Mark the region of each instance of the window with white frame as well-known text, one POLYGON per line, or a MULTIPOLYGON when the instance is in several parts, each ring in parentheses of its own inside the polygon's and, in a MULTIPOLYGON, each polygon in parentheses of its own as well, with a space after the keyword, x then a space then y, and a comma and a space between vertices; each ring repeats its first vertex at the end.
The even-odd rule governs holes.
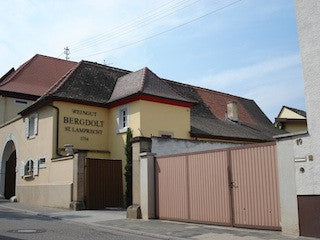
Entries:
POLYGON ((122 133, 127 131, 129 124, 129 110, 128 106, 121 106, 123 107, 119 107, 118 112, 118 133, 122 133))
POLYGON ((39 161, 39 168, 46 168, 46 158, 42 157, 44 158, 40 158, 39 161))
POLYGON ((38 176, 39 168, 39 160, 28 159, 26 163, 22 162, 20 164, 20 173, 21 177, 26 178, 33 178, 34 176, 38 176))
POLYGON ((34 161, 30 159, 30 160, 27 161, 24 167, 24 176, 33 176, 34 166, 34 161))
POLYGON ((30 139, 34 138, 38 133, 38 114, 36 113, 29 116, 30 117, 25 118, 25 133, 27 138, 30 139))

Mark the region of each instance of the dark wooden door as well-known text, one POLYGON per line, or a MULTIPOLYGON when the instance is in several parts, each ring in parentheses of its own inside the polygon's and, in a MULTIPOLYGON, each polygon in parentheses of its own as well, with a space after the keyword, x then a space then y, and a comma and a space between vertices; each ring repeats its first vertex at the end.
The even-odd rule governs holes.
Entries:
POLYGON ((300 234, 301 236, 312 237, 320 238, 320 196, 318 195, 299 195, 298 198, 298 206, 299 220, 300 234))
POLYGON ((7 162, 6 162, 5 181, 5 190, 4 195, 6 199, 10 199, 13 196, 15 196, 16 180, 16 151, 14 151, 10 156, 7 162))
POLYGON ((87 209, 103 209, 107 207, 123 207, 123 197, 122 174, 122 160, 91 159, 87 159, 86 178, 86 205, 87 209))

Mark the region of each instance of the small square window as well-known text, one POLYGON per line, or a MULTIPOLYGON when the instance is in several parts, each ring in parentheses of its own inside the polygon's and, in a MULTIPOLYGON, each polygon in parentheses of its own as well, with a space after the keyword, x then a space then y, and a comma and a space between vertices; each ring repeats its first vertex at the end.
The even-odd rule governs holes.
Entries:
POLYGON ((46 168, 46 159, 44 158, 40 158, 39 161, 39 168, 46 168))
POLYGON ((128 106, 123 106, 119 108, 118 113, 118 127, 117 132, 120 133, 126 132, 129 125, 129 119, 128 110, 128 106))

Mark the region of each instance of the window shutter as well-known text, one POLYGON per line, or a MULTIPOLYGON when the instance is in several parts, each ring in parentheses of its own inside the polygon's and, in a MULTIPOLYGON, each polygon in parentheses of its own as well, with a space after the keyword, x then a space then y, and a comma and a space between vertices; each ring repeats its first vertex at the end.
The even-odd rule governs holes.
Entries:
POLYGON ((35 114, 34 122, 35 120, 34 125, 34 135, 37 135, 38 133, 38 113, 35 114))
POLYGON ((34 159, 33 174, 34 176, 38 176, 38 171, 39 167, 38 169, 39 165, 39 161, 37 158, 35 161, 34 159))
POLYGON ((25 135, 27 139, 29 136, 29 118, 28 117, 24 119, 26 120, 24 121, 25 125, 25 135))
POLYGON ((25 174, 25 163, 21 161, 20 164, 20 175, 22 178, 25 174))

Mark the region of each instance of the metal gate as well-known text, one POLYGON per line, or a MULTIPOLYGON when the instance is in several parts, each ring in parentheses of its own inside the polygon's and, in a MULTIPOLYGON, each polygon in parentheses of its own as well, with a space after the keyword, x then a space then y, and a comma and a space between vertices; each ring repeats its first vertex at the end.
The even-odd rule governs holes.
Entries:
POLYGON ((279 197, 276 152, 275 143, 269 143, 242 147, 202 152, 158 157, 155 164, 156 188, 156 213, 158 218, 163 219, 205 223, 232 226, 280 230, 279 197))
POLYGON ((86 159, 86 205, 87 209, 103 209, 107 207, 123 207, 123 197, 122 174, 122 160, 92 159, 86 159))

